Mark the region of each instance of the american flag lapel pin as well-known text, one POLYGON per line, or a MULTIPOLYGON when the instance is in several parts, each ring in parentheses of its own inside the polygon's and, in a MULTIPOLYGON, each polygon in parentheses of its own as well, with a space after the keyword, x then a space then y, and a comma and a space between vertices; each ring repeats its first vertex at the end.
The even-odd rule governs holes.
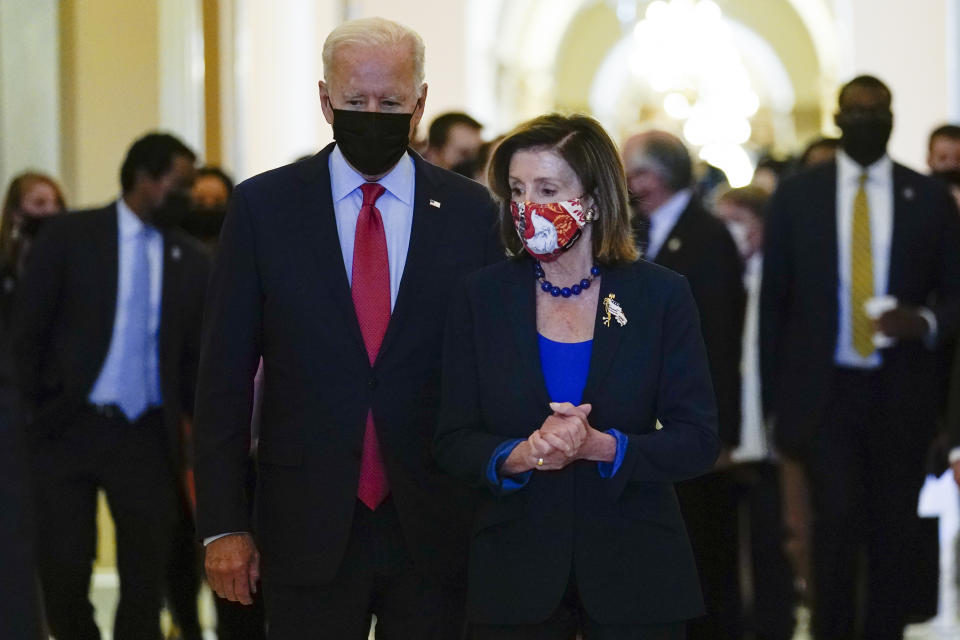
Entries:
POLYGON ((429 199, 428 204, 429 202, 429 205, 435 208, 440 208, 442 204, 438 201, 434 199, 429 199))

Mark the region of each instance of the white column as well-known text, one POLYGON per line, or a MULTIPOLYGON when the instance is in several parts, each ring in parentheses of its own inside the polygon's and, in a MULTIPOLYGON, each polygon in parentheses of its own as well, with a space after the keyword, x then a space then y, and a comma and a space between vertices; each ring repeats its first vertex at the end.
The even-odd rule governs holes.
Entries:
POLYGON ((339 2, 316 2, 312 0, 232 0, 228 24, 220 23, 229 42, 221 51, 224 73, 222 86, 224 99, 231 104, 224 106, 224 155, 238 180, 293 161, 300 156, 314 153, 333 138, 320 109, 317 84, 322 76, 321 51, 326 34, 339 22, 342 10, 339 2))
POLYGON ((159 0, 158 13, 160 128, 180 137, 187 145, 202 156, 204 152, 205 134, 204 109, 204 58, 202 8, 200 0, 159 0))
POLYGON ((10 179, 19 172, 29 168, 46 172, 59 179, 60 165, 60 117, 58 0, 31 0, 27 1, 0 1, 0 190, 5 191, 10 179))

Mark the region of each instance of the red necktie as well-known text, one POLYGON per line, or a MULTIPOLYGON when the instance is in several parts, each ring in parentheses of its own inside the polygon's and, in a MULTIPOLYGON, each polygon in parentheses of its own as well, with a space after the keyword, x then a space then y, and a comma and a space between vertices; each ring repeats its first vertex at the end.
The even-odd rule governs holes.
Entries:
MULTIPOLYGON (((376 200, 386 191, 379 183, 366 183, 361 186, 363 197, 356 228, 352 272, 352 298, 371 366, 375 361, 390 319, 391 307, 390 277, 385 233, 380 212, 375 205, 376 200)), ((371 409, 367 414, 363 445, 357 497, 372 510, 376 509, 390 491, 375 428, 371 409)))

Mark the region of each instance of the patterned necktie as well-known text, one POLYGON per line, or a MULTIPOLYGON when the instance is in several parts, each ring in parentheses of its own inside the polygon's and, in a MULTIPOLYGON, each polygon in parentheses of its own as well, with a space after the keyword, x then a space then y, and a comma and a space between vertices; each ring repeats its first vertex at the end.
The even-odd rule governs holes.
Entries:
POLYGON ((869 204, 865 188, 865 184, 867 177, 865 173, 860 175, 853 206, 851 245, 851 290, 852 338, 855 351, 864 358, 869 357, 875 350, 873 342, 873 322, 866 314, 864 303, 874 295, 874 282, 869 204))
MULTIPOLYGON (((390 319, 391 307, 390 277, 385 233, 380 212, 374 204, 386 189, 378 183, 365 183, 361 188, 363 199, 356 227, 352 273, 352 296, 355 309, 371 366, 375 361, 390 319)), ((367 415, 363 444, 357 497, 371 510, 375 510, 389 492, 389 485, 381 454, 371 409, 367 415)))
POLYGON ((148 370, 150 365, 149 352, 151 345, 149 326, 150 298, 150 282, 149 267, 146 251, 146 229, 141 229, 134 236, 130 243, 131 257, 131 269, 129 297, 126 302, 126 322, 122 343, 122 375, 118 405, 131 423, 144 412, 153 399, 151 391, 151 376, 148 370))

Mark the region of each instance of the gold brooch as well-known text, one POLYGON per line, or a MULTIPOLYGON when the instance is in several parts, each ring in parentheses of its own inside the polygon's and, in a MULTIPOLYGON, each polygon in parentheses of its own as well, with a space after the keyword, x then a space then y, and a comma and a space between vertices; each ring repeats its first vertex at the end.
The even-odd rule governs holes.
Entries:
POLYGON ((615 293, 610 293, 603 301, 603 305, 606 315, 603 321, 604 326, 610 327, 611 318, 615 318, 620 327, 626 325, 628 321, 621 305, 615 301, 615 293))

